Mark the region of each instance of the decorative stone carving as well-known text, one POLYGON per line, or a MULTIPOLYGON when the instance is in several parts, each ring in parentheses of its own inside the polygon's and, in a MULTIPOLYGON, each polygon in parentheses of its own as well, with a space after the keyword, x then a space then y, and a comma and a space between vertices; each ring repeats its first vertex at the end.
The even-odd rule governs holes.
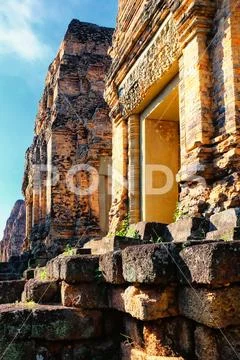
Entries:
POLYGON ((119 87, 118 91, 120 103, 122 104, 122 111, 124 116, 126 116, 130 113, 142 102, 150 87, 154 85, 158 81, 177 59, 179 54, 178 39, 178 33, 174 22, 172 16, 169 16, 163 24, 149 45, 136 62, 119 87))

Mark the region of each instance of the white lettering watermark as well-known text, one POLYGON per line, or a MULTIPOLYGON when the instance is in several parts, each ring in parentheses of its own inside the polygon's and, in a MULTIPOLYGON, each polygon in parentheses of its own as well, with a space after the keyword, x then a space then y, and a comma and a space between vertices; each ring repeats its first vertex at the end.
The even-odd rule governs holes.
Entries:
POLYGON ((97 169, 87 164, 79 164, 74 166, 73 166, 68 172, 66 176, 66 183, 68 190, 75 194, 79 196, 86 196, 94 193, 98 190, 99 184, 99 175, 97 169), (90 182, 87 181, 88 185, 88 186, 83 187, 80 183, 75 184, 76 180, 76 176, 81 172, 84 173, 85 177, 86 175, 89 180, 90 178, 90 182))
MULTIPOLYGON (((108 195, 112 195, 112 187, 114 187, 129 189, 128 183, 128 179, 124 177, 120 170, 112 167, 108 164, 107 172, 103 174, 99 174, 99 171, 94 167, 88 164, 78 164, 73 166, 67 171, 61 172, 56 166, 39 164, 41 165, 34 165, 32 171, 33 176, 32 179, 33 183, 32 183, 35 193, 39 193, 43 187, 49 188, 58 186, 65 187, 67 191, 69 191, 78 196, 88 196, 98 191, 101 184, 105 186, 105 191, 108 195)), ((186 175, 181 179, 180 175, 175 174, 171 168, 162 164, 146 164, 144 171, 143 192, 147 195, 163 195, 169 193, 178 182, 187 183, 191 183, 202 189, 207 187, 206 180, 196 173, 205 170, 194 165, 185 166, 182 170, 186 175), (154 179, 163 184, 160 186, 154 186, 154 179)))
POLYGON ((146 195, 162 195, 167 193, 170 192, 174 185, 175 179, 173 172, 170 168, 165 165, 146 165, 145 170, 146 171, 145 176, 145 189, 146 195), (153 179, 154 173, 161 173, 165 175, 165 182, 164 186, 157 188, 153 187, 153 179))

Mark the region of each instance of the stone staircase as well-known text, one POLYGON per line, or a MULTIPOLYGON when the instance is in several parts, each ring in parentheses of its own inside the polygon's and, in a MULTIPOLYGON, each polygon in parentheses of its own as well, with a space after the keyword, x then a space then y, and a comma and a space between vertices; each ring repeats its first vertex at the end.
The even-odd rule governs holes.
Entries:
MULTIPOLYGON (((122 242, 120 238, 114 240, 118 245, 117 249, 100 255, 92 254, 89 249, 75 249, 72 255, 65 253, 47 262, 45 266, 25 270, 23 279, 0 281, 0 330, 1 334, 0 347, 0 359, 13 360, 29 360, 180 360, 236 360, 240 358, 240 261, 240 241, 210 241, 193 239, 183 242, 171 242, 133 245, 136 239, 132 239, 131 247, 126 245, 126 239, 122 242)), ((10 267, 2 262, 0 269, 8 273, 10 267)))
MULTIPOLYGON (((48 262, 47 266, 34 269, 34 278, 30 279, 4 281, 0 281, 0 294, 6 294, 0 305, 0 321, 1 335, 0 347, 3 360, 17 360, 26 359, 26 353, 29 359, 45 360, 50 359, 118 359, 119 353, 119 314, 114 310, 108 309, 107 302, 107 290, 103 285, 103 278, 98 284, 99 268, 99 257, 90 255, 88 250, 77 251, 89 255, 62 255, 48 262)), ((23 275, 28 276, 28 271, 23 275)))
POLYGON ((28 260, 29 258, 27 254, 19 256, 12 256, 9 260, 9 262, 0 262, 0 281, 9 280, 16 280, 21 279, 22 274, 24 271, 28 266, 28 260))

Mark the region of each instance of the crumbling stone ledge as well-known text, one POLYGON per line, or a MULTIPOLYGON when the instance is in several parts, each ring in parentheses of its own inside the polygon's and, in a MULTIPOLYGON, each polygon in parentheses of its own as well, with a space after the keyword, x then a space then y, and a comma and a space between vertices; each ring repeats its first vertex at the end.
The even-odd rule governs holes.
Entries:
POLYGON ((24 360, 27 351, 29 360, 34 360, 41 355, 43 359, 61 359, 86 360, 90 359, 109 360, 213 360, 238 359, 240 355, 239 349, 240 335, 240 287, 239 283, 240 241, 223 243, 209 242, 190 244, 186 247, 179 244, 168 243, 131 246, 121 250, 110 252, 101 256, 87 255, 59 256, 49 262, 46 267, 35 271, 37 277, 26 282, 22 297, 22 303, 0 305, 0 331, 1 335, 0 348, 3 354, 8 349, 4 359, 12 360, 12 354, 17 354, 13 359, 24 360), (40 279, 41 270, 48 277, 44 280, 40 279), (39 299, 41 291, 46 295, 39 299), (53 301, 59 301, 56 306, 53 301), (39 300, 44 304, 38 305, 39 300))

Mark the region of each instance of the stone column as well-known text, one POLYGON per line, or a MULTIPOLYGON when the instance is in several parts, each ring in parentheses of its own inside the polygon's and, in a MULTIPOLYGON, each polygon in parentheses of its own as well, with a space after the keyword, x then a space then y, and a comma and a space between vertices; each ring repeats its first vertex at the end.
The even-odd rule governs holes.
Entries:
POLYGON ((212 63, 210 57, 210 45, 213 26, 213 19, 216 8, 216 2, 209 0, 183 0, 176 5, 175 0, 173 6, 175 6, 173 13, 179 36, 179 46, 181 51, 181 55, 179 61, 179 76, 180 80, 179 89, 180 113, 180 135, 181 157, 181 166, 177 179, 181 187, 180 198, 180 211, 184 214, 190 216, 200 216, 204 210, 203 202, 205 204, 209 191, 209 187, 207 180, 213 179, 212 152, 212 139, 214 135, 212 90, 213 80, 212 63))
POLYGON ((39 188, 34 187, 33 192, 33 215, 32 217, 33 221, 32 225, 34 226, 39 224, 40 207, 39 205, 40 203, 39 188))
POLYGON ((114 234, 121 226, 122 222, 128 214, 128 178, 127 180, 128 172, 128 125, 126 119, 123 117, 122 110, 119 100, 119 94, 114 80, 109 78, 105 91, 105 98, 111 110, 109 115, 112 123, 112 203, 109 215, 109 234, 114 234))
POLYGON ((41 183, 40 200, 40 217, 42 222, 44 222, 46 217, 47 208, 46 201, 46 180, 47 176, 45 171, 41 173, 41 183))
POLYGON ((41 149, 40 156, 41 154, 40 169, 40 220, 42 223, 45 222, 47 210, 46 198, 47 194, 46 193, 47 173, 47 146, 46 142, 43 142, 41 149))
POLYGON ((105 156, 100 158, 99 175, 99 188, 98 195, 99 217, 100 227, 102 231, 106 234, 108 232, 109 226, 109 214, 111 203, 111 171, 112 161, 111 157, 110 157, 105 156))
POLYGON ((136 223, 140 221, 140 120, 139 115, 131 115, 128 119, 128 157, 129 161, 128 170, 128 183, 129 205, 130 224, 136 223))
POLYGON ((49 138, 47 142, 47 165, 46 184, 46 214, 49 216, 51 214, 52 204, 52 182, 53 178, 56 178, 57 174, 54 173, 54 171, 52 161, 52 135, 49 135, 49 138))
POLYGON ((78 209, 77 207, 75 191, 76 184, 78 172, 74 165, 76 150, 76 138, 75 134, 65 127, 54 129, 51 139, 51 144, 48 149, 48 158, 51 157, 48 161, 48 168, 51 160, 51 167, 53 171, 57 173, 55 184, 51 182, 51 190, 48 191, 48 211, 50 210, 52 215, 51 218, 51 224, 50 235, 52 238, 56 237, 64 239, 68 239, 74 236, 76 222, 78 209))
POLYGON ((240 184, 240 176, 239 172, 240 162, 240 153, 239 149, 240 133, 240 84, 239 80, 240 70, 240 5, 239 1, 231 0, 219 0, 216 14, 214 20, 214 37, 211 43, 211 56, 213 63, 213 72, 214 80, 213 84, 214 116, 215 134, 212 143, 214 151, 213 154, 213 161, 214 181, 211 185, 211 190, 208 202, 210 206, 210 211, 229 208, 240 206, 239 190, 240 184))
POLYGON ((31 190, 32 196, 33 211, 32 220, 33 218, 32 225, 33 227, 40 224, 39 223, 41 215, 41 205, 40 201, 41 185, 41 143, 37 142, 34 147, 33 158, 32 168, 31 172, 32 178, 32 192, 31 190))
POLYGON ((174 12, 174 17, 178 28, 180 45, 182 53, 179 63, 179 68, 180 84, 179 88, 180 106, 180 123, 181 161, 182 167, 180 173, 180 181, 187 181, 189 177, 200 173, 205 177, 208 170, 202 160, 210 156, 207 147, 211 144, 211 140, 214 133, 212 106, 212 68, 209 53, 208 35, 212 28, 212 19, 214 14, 215 6, 214 2, 208 1, 200 2, 197 0, 183 0, 174 12))
POLYGON ((182 133, 182 146, 186 151, 190 151, 200 145, 209 144, 213 134, 212 115, 211 88, 211 69, 209 55, 207 49, 207 35, 204 31, 203 33, 197 33, 191 41, 186 46, 183 50, 183 54, 180 60, 180 118, 182 133))
POLYGON ((239 1, 233 0, 224 0, 223 4, 225 11, 228 15, 228 17, 224 19, 224 48, 223 64, 225 87, 224 97, 225 105, 225 114, 226 118, 225 120, 226 124, 225 128, 227 133, 233 133, 240 129, 240 84, 239 80, 240 72, 240 6, 239 1))
POLYGON ((127 123, 121 116, 119 111, 117 115, 112 113, 113 132, 112 149, 112 204, 110 212, 110 222, 109 233, 115 233, 118 228, 121 224, 122 220, 124 220, 127 214, 128 195, 128 191, 127 189, 128 185, 127 181, 128 163, 128 132, 127 123))
POLYGON ((33 218, 32 211, 32 202, 26 202, 26 238, 29 239, 31 234, 32 228, 32 219, 33 221, 32 216, 33 218))

